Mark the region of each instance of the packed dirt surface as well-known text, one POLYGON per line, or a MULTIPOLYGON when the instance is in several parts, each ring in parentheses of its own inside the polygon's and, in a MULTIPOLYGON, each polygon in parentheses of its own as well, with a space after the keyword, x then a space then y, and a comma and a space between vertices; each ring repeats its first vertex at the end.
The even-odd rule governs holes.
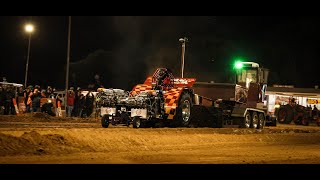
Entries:
POLYGON ((107 128, 101 128, 99 119, 57 118, 38 113, 22 116, 0 116, 0 164, 7 164, 15 163, 58 164, 91 163, 116 164, 200 164, 287 164, 320 164, 320 127, 310 126, 282 125, 275 127, 267 127, 262 130, 231 128, 157 128, 135 129, 131 127, 119 126, 107 128))

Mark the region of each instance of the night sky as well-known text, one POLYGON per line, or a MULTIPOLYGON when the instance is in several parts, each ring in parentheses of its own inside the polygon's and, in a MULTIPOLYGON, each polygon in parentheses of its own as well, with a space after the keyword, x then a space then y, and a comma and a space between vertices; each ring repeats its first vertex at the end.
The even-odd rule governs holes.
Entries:
MULTIPOLYGON (((173 70, 175 76, 180 76, 181 48, 179 38, 186 36, 189 40, 186 47, 185 64, 185 77, 194 77, 201 81, 232 82, 232 63, 237 58, 241 58, 246 61, 253 61, 270 70, 269 85, 276 84, 294 85, 296 87, 313 87, 320 84, 319 71, 320 43, 320 17, 306 16, 300 17, 294 16, 153 16, 72 16, 70 68, 70 85, 75 86, 80 86, 84 88, 93 80, 95 74, 99 74, 105 87, 122 88, 129 90, 137 83, 141 83, 158 67, 167 67, 173 70)), ((32 35, 29 67, 28 84, 45 86, 50 85, 60 89, 65 88, 65 79, 67 52, 68 16, 1 16, 0 21, 1 28, 0 39, 1 50, 0 71, 0 77, 6 77, 7 81, 24 84, 25 67, 27 55, 28 36, 24 31, 24 25, 28 22, 32 22, 35 26, 35 31, 32 35)))

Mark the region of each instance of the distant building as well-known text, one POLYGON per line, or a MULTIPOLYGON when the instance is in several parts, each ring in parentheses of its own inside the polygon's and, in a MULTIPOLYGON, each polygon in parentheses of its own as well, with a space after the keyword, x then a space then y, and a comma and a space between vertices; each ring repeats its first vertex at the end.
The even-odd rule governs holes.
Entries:
POLYGON ((320 108, 320 89, 314 88, 296 88, 293 86, 287 86, 277 85, 274 87, 268 87, 266 93, 267 98, 266 99, 265 104, 267 105, 268 111, 272 114, 273 114, 275 109, 275 105, 279 104, 280 105, 284 105, 289 103, 289 99, 291 98, 295 98, 297 103, 305 107, 310 105, 313 107, 315 104, 318 109, 320 108))

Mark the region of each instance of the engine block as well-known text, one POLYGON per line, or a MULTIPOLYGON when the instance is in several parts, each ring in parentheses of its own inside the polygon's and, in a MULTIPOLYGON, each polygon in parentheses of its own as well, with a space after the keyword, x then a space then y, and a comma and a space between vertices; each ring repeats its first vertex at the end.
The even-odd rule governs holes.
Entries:
POLYGON ((125 104, 127 99, 129 96, 129 92, 126 91, 121 89, 104 89, 103 91, 98 93, 96 97, 96 101, 98 106, 114 106, 120 104, 125 104))

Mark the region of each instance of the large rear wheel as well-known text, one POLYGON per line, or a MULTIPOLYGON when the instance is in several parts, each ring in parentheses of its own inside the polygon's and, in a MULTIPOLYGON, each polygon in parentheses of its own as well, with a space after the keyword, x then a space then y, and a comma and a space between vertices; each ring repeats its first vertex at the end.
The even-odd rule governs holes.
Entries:
POLYGON ((284 105, 286 106, 281 106, 278 111, 278 116, 277 118, 279 123, 284 124, 290 124, 293 119, 293 111, 291 106, 289 105, 284 105))
POLYGON ((178 107, 174 120, 176 124, 176 126, 181 127, 189 127, 191 116, 191 111, 192 103, 190 95, 187 93, 183 93, 181 96, 178 107))

